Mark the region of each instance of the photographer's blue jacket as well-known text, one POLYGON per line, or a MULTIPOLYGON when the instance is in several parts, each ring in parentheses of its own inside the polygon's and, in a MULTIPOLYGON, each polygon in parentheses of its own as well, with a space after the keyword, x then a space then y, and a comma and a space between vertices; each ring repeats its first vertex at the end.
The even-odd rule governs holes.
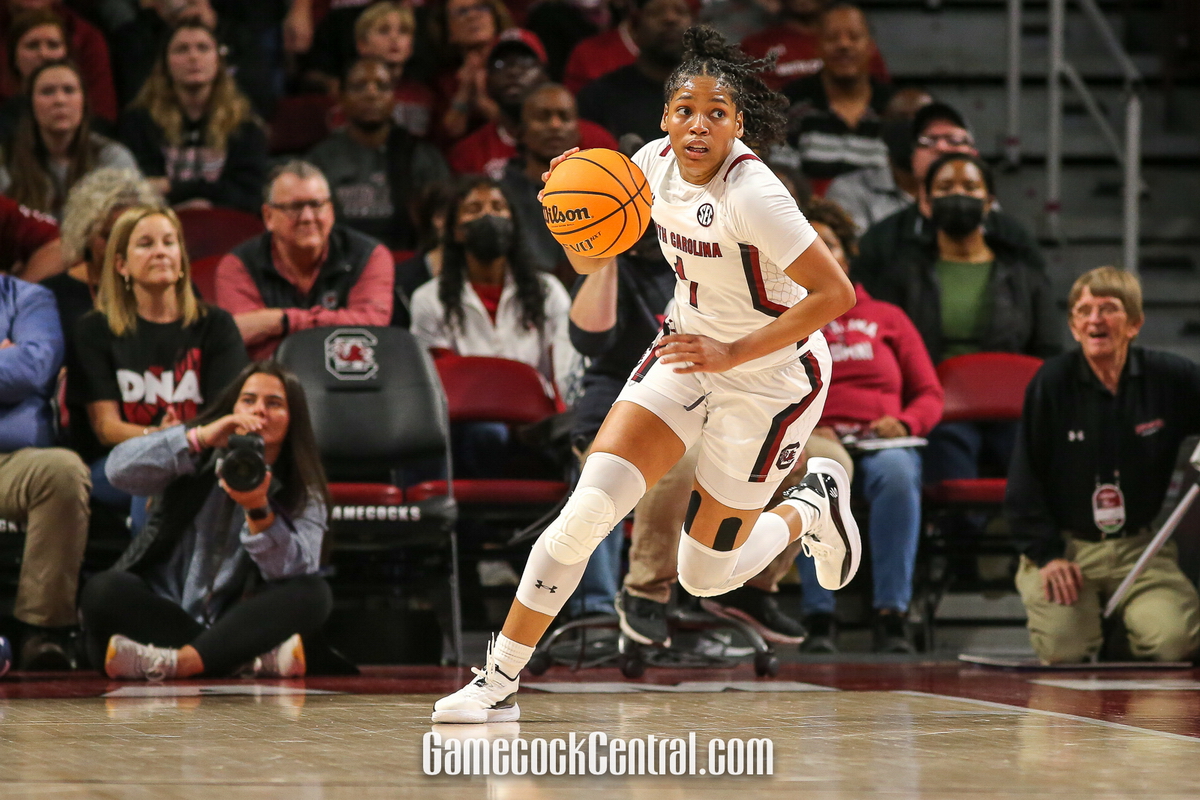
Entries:
POLYGON ((0 341, 6 340, 13 345, 0 348, 0 452, 7 453, 27 447, 44 447, 53 444, 53 423, 50 402, 64 355, 64 341, 54 296, 47 288, 0 273, 0 341))

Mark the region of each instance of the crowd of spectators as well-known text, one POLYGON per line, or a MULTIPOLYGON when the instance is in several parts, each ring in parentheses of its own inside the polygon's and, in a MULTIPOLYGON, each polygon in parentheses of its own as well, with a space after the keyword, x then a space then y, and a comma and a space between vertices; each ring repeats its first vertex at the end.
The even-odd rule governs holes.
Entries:
MULTIPOLYGON (((90 501, 129 514, 134 533, 147 526, 152 494, 204 462, 181 431, 235 412, 239 385, 275 381, 293 402, 288 376, 247 365, 269 359, 285 336, 311 327, 406 326, 435 356, 484 355, 520 360, 539 370, 549 393, 577 403, 573 444, 584 452, 620 382, 666 312, 672 277, 650 236, 620 261, 617 271, 576 281, 544 223, 537 195, 550 160, 570 147, 633 149, 661 137, 664 80, 681 59, 683 31, 700 21, 737 35, 788 107, 788 144, 760 154, 780 176, 857 286, 859 306, 824 330, 837 363, 824 418, 808 454, 835 457, 852 469, 871 515, 876 650, 911 651, 906 625, 921 514, 921 481, 975 476, 989 457, 1002 475, 1017 442, 1025 489, 1045 465, 1028 459, 1044 441, 1014 425, 940 424, 942 397, 934 366, 956 355, 992 351, 1054 357, 1062 345, 1044 260, 1031 233, 998 206, 993 177, 962 114, 917 86, 895 87, 862 9, 830 0, 782 0, 771 14, 758 2, 503 0, 290 0, 3 0, 0 14, 0 516, 21 522, 27 541, 14 614, 20 626, 20 667, 66 667, 90 501), (199 296, 179 213, 217 208, 261 217, 263 232, 220 255, 212 296, 199 296), (297 96, 324 96, 322 128, 301 148, 280 152, 277 110, 297 96), (928 437, 929 443, 850 454, 840 443, 846 438, 928 437), (149 462, 190 448, 195 463, 155 473, 149 462), (577 299, 602 296, 602 305, 583 309, 577 299)), ((637 507, 628 575, 620 588, 620 548, 592 563, 576 613, 620 611, 661 643, 682 506, 668 479, 637 507)), ((172 670, 194 675, 198 658, 226 670, 249 653, 201 632, 194 586, 165 591, 149 578, 173 556, 165 550, 133 580, 106 573, 84 610, 96 630, 108 631, 142 604, 171 603, 172 670)), ((799 642, 806 628, 782 612, 773 598, 795 550, 742 589, 706 604, 713 612, 748 620, 776 642, 799 642)), ((287 576, 310 630, 329 604, 309 548, 302 557, 254 556, 265 577, 287 576)), ((485 425, 455 431, 456 474, 501 474, 510 431, 485 425)), ((836 651, 835 599, 805 573, 803 603, 809 651, 836 651)), ((1096 651, 1095 634, 1056 650, 1040 630, 1033 640, 1047 660, 1082 658, 1096 651)), ((1029 604, 1042 589, 1028 570, 1069 557, 1046 545, 1023 563, 1022 593, 1029 604)), ((1195 610, 1185 631, 1170 630, 1172 658, 1194 651, 1195 610)), ((1074 622, 1039 607, 1038 618, 1057 631, 1074 622)), ((253 629, 263 650, 287 631, 253 629)), ((292 511, 315 515, 302 496, 292 511)), ((286 606, 286 591, 262 607, 286 606)))

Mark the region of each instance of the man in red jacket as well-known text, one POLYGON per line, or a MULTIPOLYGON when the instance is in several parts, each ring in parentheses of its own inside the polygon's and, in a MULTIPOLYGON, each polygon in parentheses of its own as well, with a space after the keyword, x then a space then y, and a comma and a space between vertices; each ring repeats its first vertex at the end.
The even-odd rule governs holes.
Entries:
MULTIPOLYGON (((857 306, 823 328, 834 364, 824 414, 806 449, 810 458, 823 442, 840 449, 839 439, 852 436, 864 445, 854 458, 862 495, 877 512, 870 515, 869 530, 873 585, 873 648, 878 652, 912 652, 905 621, 911 594, 921 515, 921 456, 918 447, 897 445, 903 437, 925 436, 941 418, 945 396, 924 343, 912 322, 899 307, 874 299, 857 283, 857 306)), ((809 559, 799 559, 803 597, 802 608, 810 637, 800 647, 807 652, 835 652, 834 595, 819 585, 809 559)), ((814 197, 804 212, 842 267, 849 273, 848 252, 855 248, 854 222, 834 203, 814 197)))

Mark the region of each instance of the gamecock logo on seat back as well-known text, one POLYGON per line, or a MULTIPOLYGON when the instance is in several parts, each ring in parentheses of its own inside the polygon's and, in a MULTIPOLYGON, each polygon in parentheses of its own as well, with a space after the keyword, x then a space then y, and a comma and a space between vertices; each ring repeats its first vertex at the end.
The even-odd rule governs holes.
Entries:
POLYGON ((378 372, 378 365, 375 355, 375 348, 378 343, 377 338, 366 329, 336 329, 325 339, 325 362, 327 370, 340 380, 353 381, 371 379, 378 372))

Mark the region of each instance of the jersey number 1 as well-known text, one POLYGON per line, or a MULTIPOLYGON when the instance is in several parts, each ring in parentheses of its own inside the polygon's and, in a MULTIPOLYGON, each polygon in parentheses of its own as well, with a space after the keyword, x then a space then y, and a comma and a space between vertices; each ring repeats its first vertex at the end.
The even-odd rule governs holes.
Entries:
POLYGON ((698 308, 697 301, 697 292, 698 286, 695 282, 689 281, 686 277, 682 257, 677 256, 674 269, 679 279, 688 283, 689 289, 689 304, 694 308, 698 308))

